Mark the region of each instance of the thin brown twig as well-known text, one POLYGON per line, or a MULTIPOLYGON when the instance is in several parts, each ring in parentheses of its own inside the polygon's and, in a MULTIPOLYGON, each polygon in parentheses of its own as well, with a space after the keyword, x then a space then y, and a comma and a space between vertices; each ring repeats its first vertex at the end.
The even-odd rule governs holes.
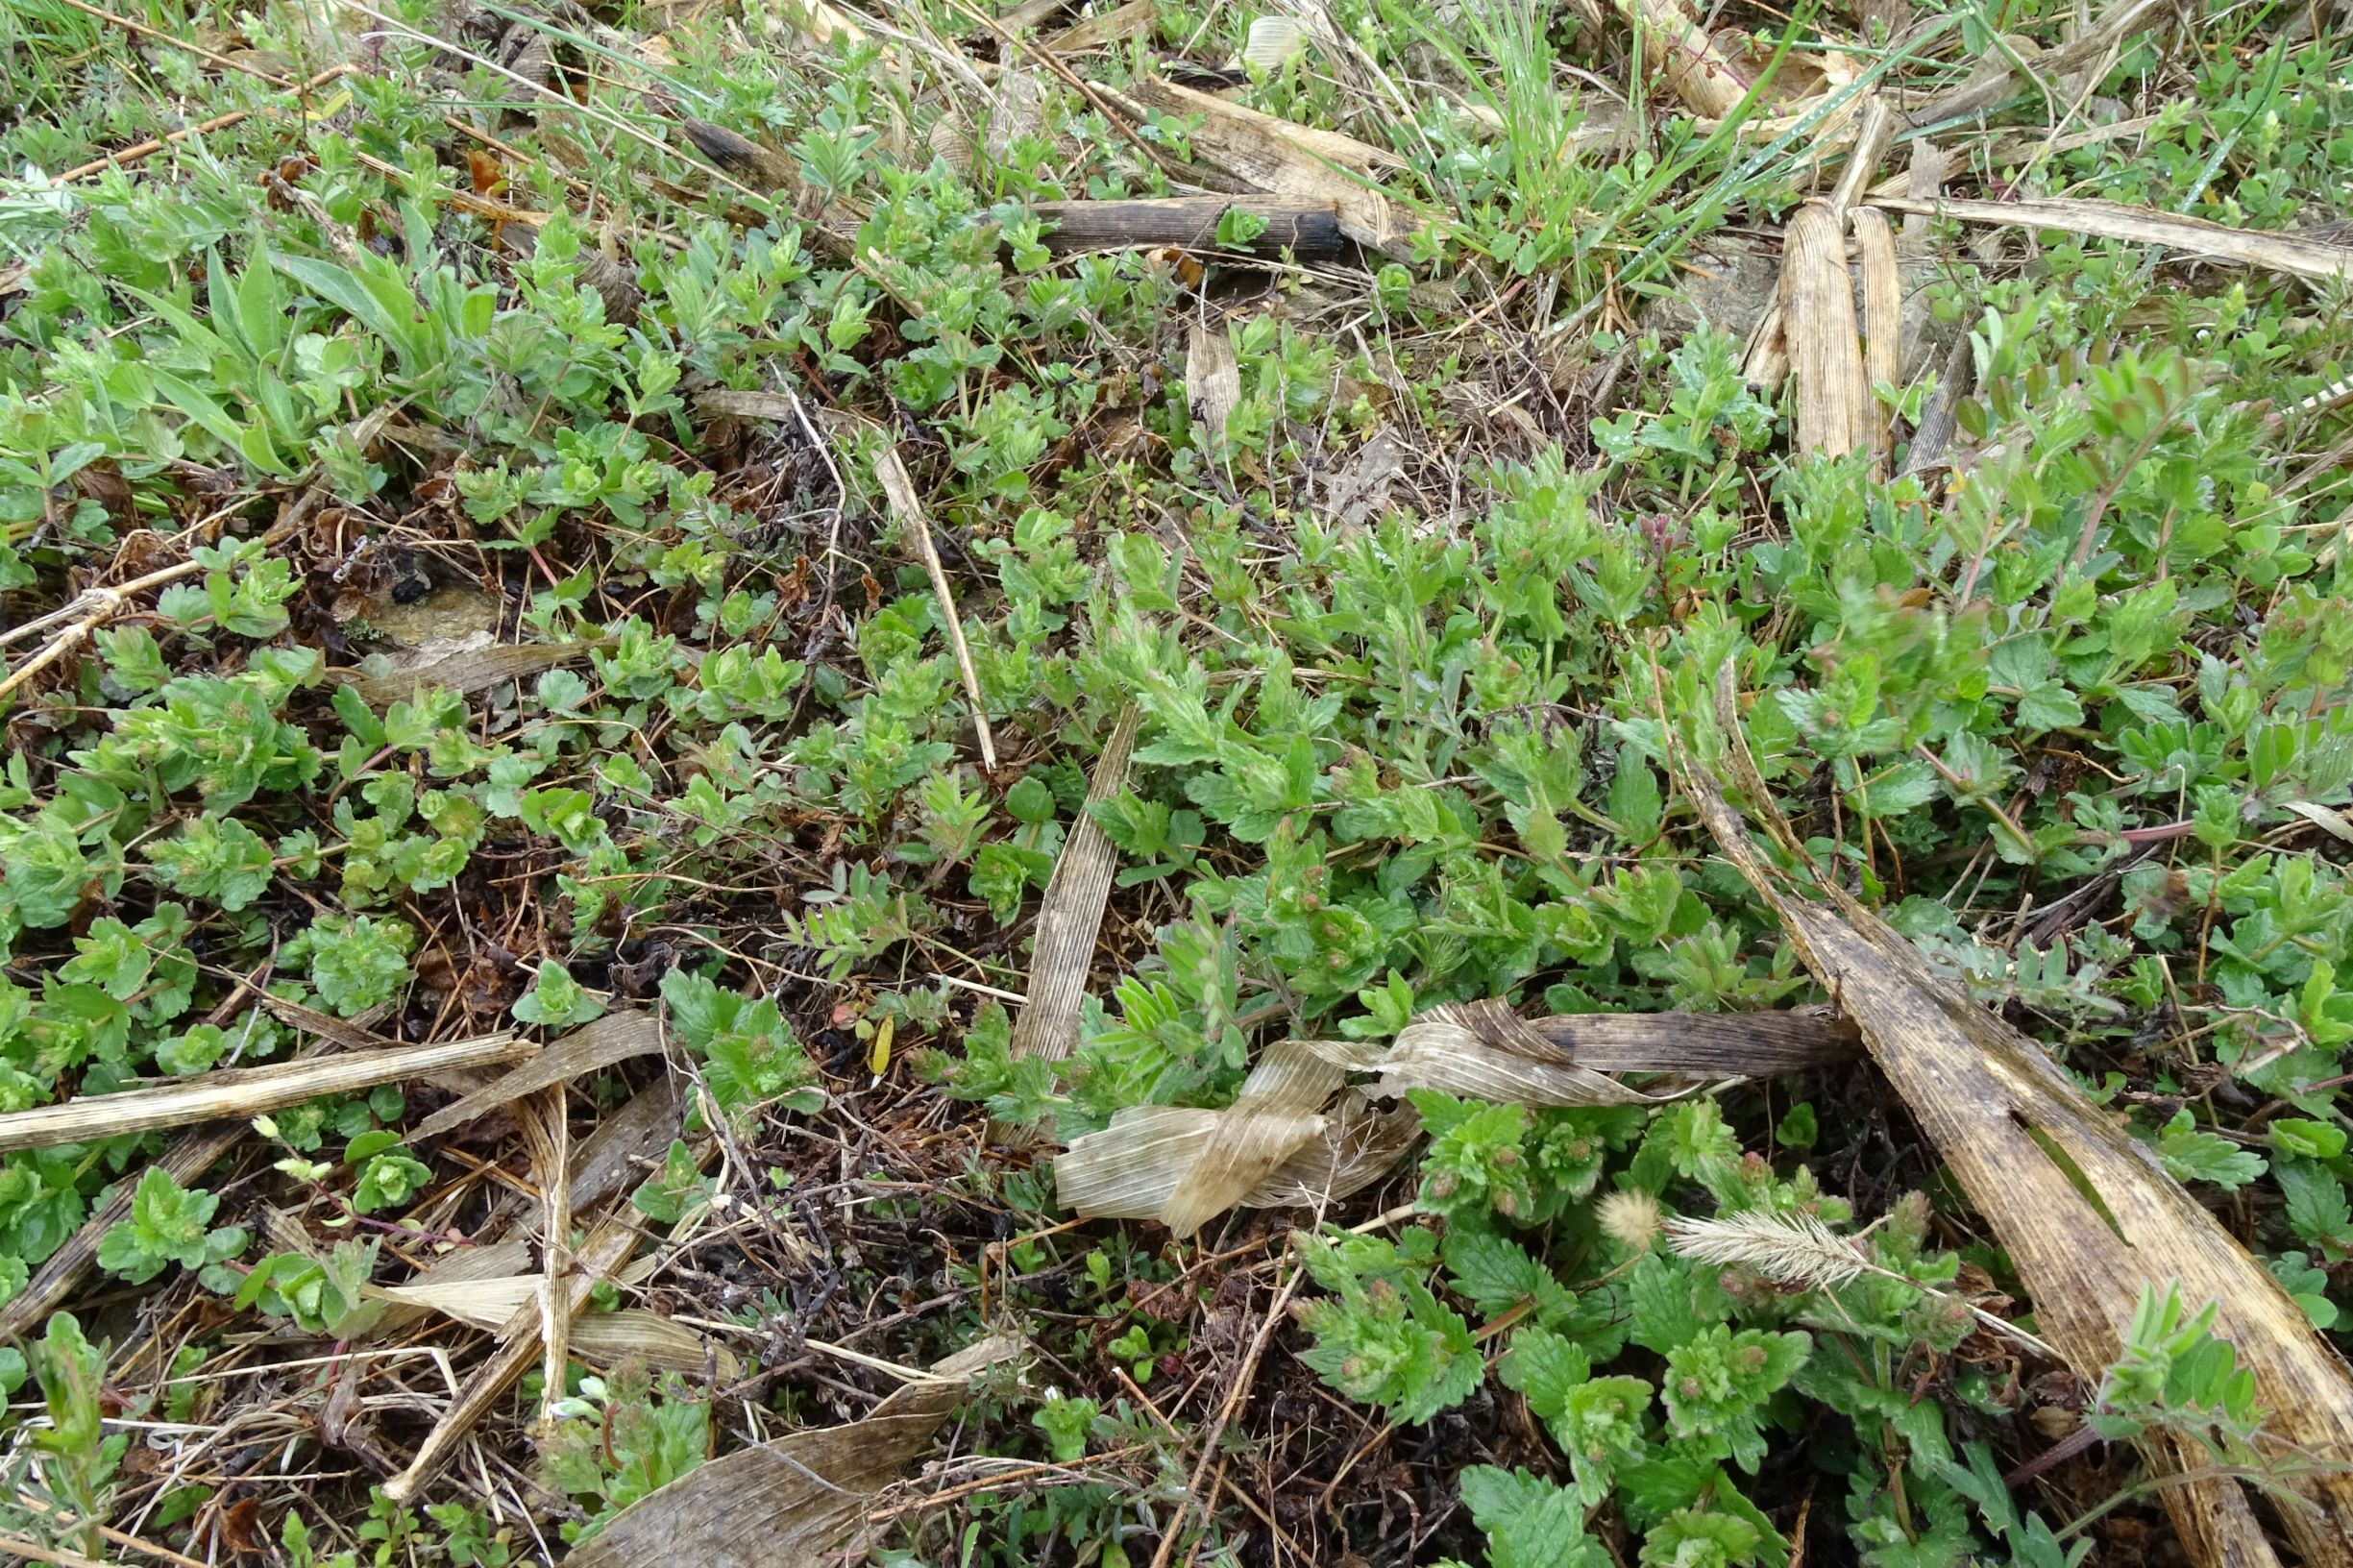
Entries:
MULTIPOLYGON (((233 127, 258 110, 239 109, 149 140, 67 170, 57 178, 61 184, 143 159, 182 140, 233 127)), ((306 93, 355 71, 357 67, 348 62, 333 66, 285 90, 306 93)))
MULTIPOLYGON (((1177 1506, 1151 1561, 1151 1568, 1166 1568, 1191 1510, 1201 1506, 1202 1483, 1217 1452, 1226 1427, 1247 1398, 1254 1382, 1258 1365, 1303 1275, 1295 1266, 1286 1279, 1249 1348, 1216 1417, 1203 1440, 1201 1455, 1189 1479, 1184 1498, 1177 1506)), ((1287 1249, 1285 1262, 1292 1257, 1287 1249)))
POLYGON ((248 75, 281 87, 290 87, 293 84, 257 67, 216 53, 189 39, 179 37, 81 0, 63 0, 71 8, 153 40, 188 52, 225 69, 248 75))
MULTIPOLYGON (((101 1535, 113 1543, 173 1564, 178 1568, 207 1568, 204 1564, 169 1548, 154 1544, 100 1522, 97 1527, 101 1535)), ((14 1504, 47 1519, 56 1520, 64 1510, 20 1493, 14 1500, 14 1504)), ((9 1550, 20 1550, 12 1539, 9 1543, 9 1550)), ((75 1528, 69 1524, 61 1528, 75 1528)))

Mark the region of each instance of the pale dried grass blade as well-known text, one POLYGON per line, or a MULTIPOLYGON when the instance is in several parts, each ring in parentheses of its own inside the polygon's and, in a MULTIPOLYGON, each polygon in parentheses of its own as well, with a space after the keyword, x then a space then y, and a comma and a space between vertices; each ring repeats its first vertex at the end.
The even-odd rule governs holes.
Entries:
POLYGON ((891 509, 925 567, 941 610, 949 646, 972 710, 984 768, 993 773, 998 766, 985 700, 949 584, 914 487, 895 451, 886 447, 875 457, 875 470, 891 509))
POLYGON ((1571 1063, 1536 1061, 1498 1047, 1467 1024, 1456 1018, 1428 1017, 1406 1027, 1379 1066, 1381 1076, 1372 1091, 1394 1098, 1413 1090, 1432 1090, 1465 1098, 1539 1107, 1595 1106, 1654 1103, 1661 1097, 1641 1092, 1603 1073, 1571 1063))
POLYGON ((438 1260, 404 1286, 369 1287, 370 1299, 381 1299, 386 1310, 354 1338, 358 1343, 380 1342, 395 1336, 437 1307, 432 1301, 418 1302, 390 1292, 425 1288, 453 1291, 489 1282, 499 1282, 529 1272, 531 1262, 528 1242, 521 1237, 511 1237, 487 1245, 456 1248, 438 1260))
POLYGON ((1087 1217, 1157 1219, 1186 1168, 1214 1131, 1222 1113, 1208 1109, 1136 1105, 1117 1111, 1104 1130, 1077 1138, 1053 1163, 1059 1207, 1087 1217))
POLYGON ((1227 420, 1239 404, 1241 393, 1238 360, 1228 331, 1222 321, 1213 323, 1196 319, 1189 324, 1189 349, 1185 380, 1188 407, 1196 426, 1207 432, 1213 450, 1222 450, 1227 430, 1227 420))
POLYGON ((541 1435, 551 1435, 558 1420, 557 1408, 564 1397, 573 1337, 572 1314, 559 1302, 560 1284, 570 1273, 571 1211, 569 1201, 570 1139, 566 1090, 559 1081, 535 1091, 544 1100, 540 1115, 525 1115, 521 1123, 542 1193, 541 1237, 543 1278, 536 1297, 542 1340, 543 1389, 537 1430, 541 1435))
MULTIPOLYGON (((498 1331, 501 1342, 468 1379, 419 1448, 408 1466, 383 1483, 383 1494, 397 1502, 407 1502, 449 1462, 459 1443, 500 1402, 539 1356, 543 1341, 538 1305, 534 1300, 518 1309, 498 1331)), ((578 1315, 595 1282, 607 1276, 626 1259, 640 1237, 634 1224, 617 1218, 609 1219, 593 1233, 573 1259, 579 1270, 563 1282, 554 1306, 569 1318, 578 1315)))
POLYGON ((1184 1237, 1246 1196, 1305 1144, 1324 1131, 1323 1106, 1346 1083, 1343 1072, 1296 1041, 1282 1041, 1268 1047, 1183 1174, 1163 1210, 1162 1218, 1175 1236, 1184 1237))
POLYGON ((1904 358, 1902 282, 1894 231, 1881 211, 1873 206, 1854 208, 1850 219, 1858 253, 1863 289, 1864 362, 1864 406, 1870 448, 1876 455, 1876 470, 1883 478, 1893 452, 1893 412, 1875 394, 1880 383, 1900 387, 1904 358))
MULTIPOLYGON (((1091 1218, 1161 1219, 1191 1164, 1218 1131, 1224 1112, 1190 1108, 1136 1107, 1117 1113, 1108 1130, 1079 1139, 1054 1162, 1059 1205, 1091 1218)), ((1385 1175, 1420 1136, 1419 1118, 1409 1106, 1381 1112, 1354 1090, 1344 1090, 1319 1126, 1233 1205, 1258 1209, 1315 1206, 1342 1199, 1385 1175)))
POLYGON ((1791 1071, 1852 1057, 1859 1041, 1851 1023, 1826 1013, 1589 1015, 1523 1021, 1503 1003, 1490 1001, 1436 1007, 1402 1031, 1394 1046, 1360 1041, 1286 1041, 1270 1048, 1226 1110, 1144 1106, 1124 1109, 1104 1131, 1077 1139, 1054 1164, 1060 1206, 1090 1217, 1162 1218, 1182 1236, 1229 1208, 1311 1206, 1355 1192, 1389 1170, 1419 1135, 1419 1119, 1409 1106, 1385 1113, 1372 1109, 1367 1096, 1397 1098, 1413 1089, 1429 1089, 1503 1103, 1548 1106, 1657 1103, 1672 1096, 1624 1086, 1610 1072, 1672 1072, 1696 1081, 1791 1071), (1381 1081, 1364 1090, 1339 1088, 1348 1072, 1379 1073, 1381 1081))
MULTIPOLYGON (((1776 912, 1802 959, 1859 1026, 1865 1043, 2012 1258, 2045 1335, 2081 1379, 2096 1384, 2120 1352, 2144 1285, 2176 1280, 2187 1301, 2219 1303, 2217 1328, 2254 1377, 2271 1435, 2302 1462, 2274 1478, 2314 1507, 2282 1506, 2277 1513, 2306 1562, 2353 1562, 2353 1391, 2342 1360, 2278 1285, 2156 1161, 2028 1039, 1942 980, 1909 942, 1826 879, 1829 905, 1800 894, 1761 855, 1716 785, 1719 773, 1737 784, 1786 853, 1802 865, 1804 851, 1778 815, 1747 749, 1729 664, 1717 680, 1716 718, 1724 752, 1703 768, 1679 753, 1676 773, 1724 852, 1776 912)), ((2276 1562, 2245 1495, 2184 1439, 2144 1449, 2154 1468, 2177 1481, 2159 1494, 2196 1563, 2276 1562)))
POLYGON ((1129 39, 1150 37, 1156 16, 1153 0, 1129 0, 1111 11, 1085 18, 1045 41, 1044 46, 1057 54, 1072 54, 1104 48, 1129 39))
POLYGON ((1017 1342, 993 1337, 933 1366, 934 1378, 906 1384, 864 1419, 835 1427, 803 1431, 713 1460, 633 1504, 567 1557, 568 1568, 637 1568, 661 1561, 699 1568, 808 1568, 862 1558, 872 1501, 928 1445, 942 1421, 966 1397, 969 1378, 1017 1350, 1017 1342))
POLYGON ((2353 282, 2353 246, 2312 236, 2233 229, 2217 223, 2092 199, 2051 198, 1998 202, 1953 199, 1921 201, 1906 197, 1879 197, 1877 205, 1900 212, 1944 216, 1972 224, 2012 226, 2161 246, 2192 255, 2321 281, 2353 282))
MULTIPOLYGON (((1117 852, 1091 813, 1083 811, 1065 842, 1041 905, 1033 944, 1027 996, 1008 1047, 1015 1059, 1035 1055, 1053 1061, 1066 1057, 1077 1041, 1080 1011, 1101 924, 1117 864, 1117 852)), ((1140 716, 1131 706, 1121 712, 1095 766, 1087 800, 1091 804, 1107 800, 1125 790, 1140 716)))
POLYGON ((362 1092, 379 1086, 459 1069, 504 1065, 533 1054, 539 1047, 509 1033, 470 1040, 381 1049, 364 1054, 216 1070, 190 1081, 93 1096, 0 1115, 0 1152, 102 1139, 224 1117, 249 1117, 326 1095, 362 1092))
POLYGON ((1318 1207, 1346 1197, 1386 1175, 1418 1139, 1422 1130, 1418 1113, 1409 1105, 1379 1110, 1359 1090, 1346 1090, 1325 1116, 1321 1137, 1307 1140, 1240 1201, 1241 1208, 1318 1207))
POLYGON ((1635 1072, 1668 1074, 1696 1082, 1795 1071, 1852 1058, 1860 1044, 1851 1023, 1832 1014, 1816 1011, 1568 1015, 1525 1021, 1501 1002, 1489 1000, 1434 1008, 1407 1027, 1388 1048, 1370 1041, 1315 1041, 1310 1046, 1336 1067, 1383 1075, 1369 1091, 1391 1098, 1423 1088, 1503 1103, 1547 1106, 1655 1103, 1674 1095, 1630 1088, 1611 1074, 1635 1072))
POLYGON ((411 1140, 422 1141, 447 1132, 491 1111, 512 1103, 537 1091, 638 1057, 658 1053, 662 1049, 661 1029, 652 1015, 632 1009, 610 1013, 555 1041, 525 1064, 479 1090, 433 1113, 408 1133, 411 1140))
POLYGON ((1781 302, 1795 388, 1798 449, 1841 457, 1869 443, 1863 408, 1870 390, 1864 377, 1860 340, 1840 222, 1824 202, 1808 202, 1792 214, 1786 229, 1781 302))
MULTIPOLYGON (((698 1375, 715 1364, 722 1378, 737 1377, 741 1363, 733 1353, 682 1324, 644 1309, 624 1309, 608 1312, 583 1311, 570 1323, 568 1341, 571 1353, 594 1365, 608 1366, 632 1357, 655 1368, 698 1375)), ((405 1286, 372 1287, 369 1296, 414 1311, 430 1311, 477 1329, 497 1333, 527 1307, 535 1311, 550 1281, 545 1273, 518 1273, 502 1277, 446 1281, 429 1277, 405 1286)))

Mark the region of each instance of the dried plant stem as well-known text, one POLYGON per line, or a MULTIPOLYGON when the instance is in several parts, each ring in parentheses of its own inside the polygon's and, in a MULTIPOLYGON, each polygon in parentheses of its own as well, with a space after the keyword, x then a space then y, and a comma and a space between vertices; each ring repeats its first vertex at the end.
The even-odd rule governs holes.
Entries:
MULTIPOLYGON (((181 141, 233 127, 250 117, 255 110, 237 110, 135 145, 120 152, 86 162, 56 177, 59 184, 69 183, 140 160, 181 141)), ((331 67, 286 90, 306 93, 355 71, 357 67, 347 62, 331 67)))
POLYGON ((0 682, 0 698, 5 698, 45 668, 67 655, 100 627, 135 594, 194 575, 203 569, 202 563, 190 560, 149 574, 120 586, 88 588, 61 610, 15 629, 12 636, 22 636, 62 622, 70 622, 19 669, 0 682))
POLYGON ((1924 201, 1906 196, 1880 196, 1875 204, 1891 210, 1947 217, 1969 223, 2051 231, 2168 247, 2187 253, 2316 280, 2353 280, 2353 246, 2305 235, 2236 230, 2218 223, 2093 199, 2029 199, 2008 202, 1940 198, 1924 201))
POLYGON ((543 1345, 543 1392, 539 1426, 544 1434, 554 1433, 557 1407, 564 1398, 572 1313, 559 1308, 559 1282, 570 1276, 569 1133, 566 1087, 559 1082, 543 1090, 545 1133, 540 1140, 548 1154, 541 1184, 544 1199, 543 1280, 539 1294, 543 1345))
POLYGON ((984 698, 945 573, 930 534, 929 526, 908 476, 895 451, 886 447, 875 459, 875 469, 892 511, 918 552, 927 572, 943 614, 946 636, 973 712, 984 767, 993 773, 998 766, 984 698))
POLYGON ((386 1049, 361 1055, 216 1070, 189 1082, 84 1098, 0 1115, 0 1153, 69 1142, 86 1142, 229 1116, 251 1116, 328 1094, 361 1092, 383 1084, 472 1067, 502 1065, 534 1053, 538 1047, 508 1033, 469 1040, 386 1049))

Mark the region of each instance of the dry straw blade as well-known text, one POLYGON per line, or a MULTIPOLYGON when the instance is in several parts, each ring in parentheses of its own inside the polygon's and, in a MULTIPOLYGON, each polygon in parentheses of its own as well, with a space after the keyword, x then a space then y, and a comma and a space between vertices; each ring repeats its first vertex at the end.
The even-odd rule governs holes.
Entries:
MULTIPOLYGON (((1086 1217, 1162 1219, 1195 1161, 1218 1134, 1231 1111, 1170 1107, 1132 1107, 1115 1114, 1108 1129, 1077 1139, 1054 1163, 1059 1204, 1086 1217)), ((1289 1152, 1232 1206, 1249 1208, 1311 1207, 1346 1197, 1385 1176, 1419 1137, 1419 1119, 1409 1108, 1380 1112, 1356 1090, 1346 1090, 1289 1152)), ((1273 1141, 1272 1129, 1256 1136, 1273 1141)))
POLYGON ((1232 1105, 1222 1110, 1145 1106, 1117 1112, 1107 1130, 1077 1139, 1055 1163, 1058 1197, 1062 1207, 1091 1217, 1157 1218, 1183 1236, 1233 1207, 1313 1206, 1356 1192, 1391 1169, 1419 1135, 1419 1121, 1409 1106, 1381 1113, 1369 1101, 1424 1088, 1498 1102, 1548 1107, 1654 1103, 1678 1091, 1633 1089, 1610 1072, 1669 1073, 1693 1082, 1796 1069, 1852 1056, 1855 1033, 1844 1020, 1820 1013, 1598 1015, 1522 1020, 1500 1001, 1440 1006, 1407 1027, 1392 1046, 1367 1041, 1285 1041, 1269 1048, 1232 1105), (1341 1087, 1350 1071, 1380 1075, 1363 1090, 1341 1087))
MULTIPOLYGON (((733 1379, 741 1367, 733 1353, 668 1317, 639 1308, 604 1312, 583 1311, 570 1325, 569 1343, 573 1352, 594 1364, 605 1366, 634 1357, 656 1368, 697 1375, 714 1367, 721 1378, 733 1379)), ((517 1273, 498 1277, 456 1280, 429 1278, 407 1286, 378 1287, 370 1290, 371 1297, 409 1307, 428 1309, 478 1329, 499 1331, 524 1308, 537 1303, 547 1278, 540 1273, 517 1273)))
POLYGON ((190 1081, 84 1098, 0 1115, 0 1152, 103 1139, 225 1117, 250 1117, 326 1095, 358 1093, 384 1084, 417 1079, 462 1069, 504 1065, 534 1054, 540 1047, 509 1033, 470 1040, 380 1049, 354 1055, 212 1071, 190 1081))
MULTIPOLYGON (((1117 851, 1091 812, 1083 812, 1066 840, 1040 907, 1026 998, 1008 1049, 1015 1058, 1036 1055, 1054 1061, 1066 1057, 1077 1041, 1081 1006, 1117 862, 1117 851)), ((1131 706, 1120 714, 1096 764, 1088 795, 1090 804, 1110 799, 1125 789, 1133 746, 1140 721, 1139 711, 1131 706)))
MULTIPOLYGON (((1703 768, 1678 751, 1678 777, 1724 852, 1776 912, 1802 960, 1858 1026, 1871 1052, 2007 1250, 2032 1301, 2041 1330, 2080 1379, 2096 1384, 2120 1352, 2144 1286, 2177 1280, 2187 1300, 2220 1304, 2217 1328, 2255 1378, 2271 1433, 2300 1458, 2285 1482, 2300 1495, 2276 1511, 2307 1563, 2353 1563, 2353 1389, 2341 1360, 2285 1291, 2155 1160, 2029 1040, 1939 978, 1909 942, 1826 879, 1827 904, 1801 892, 1762 855, 1716 785, 1719 773, 1735 781, 1792 863, 1804 864, 1804 851, 1772 807, 1741 731, 1732 669, 1728 662, 1716 685, 1716 716, 1724 755, 1703 768)), ((2170 1438, 2149 1444, 2146 1458, 2169 1482, 2159 1494, 2196 1563, 2276 1563, 2247 1496, 2200 1451, 2170 1438)))
POLYGON ((660 1027, 651 1015, 634 1009, 611 1013, 554 1041, 523 1066, 431 1115, 411 1131, 408 1137, 421 1142, 534 1092, 637 1057, 657 1053, 662 1047, 660 1027))
POLYGON ((907 1384, 863 1419, 835 1427, 806 1430, 715 1459, 633 1504, 566 1559, 569 1568, 637 1568, 663 1561, 707 1568, 809 1568, 861 1558, 874 1501, 928 1445, 943 1420, 967 1397, 970 1378, 1018 1352, 1018 1342, 995 1336, 932 1366, 930 1378, 907 1384))
POLYGON ((1922 200, 1893 195, 1875 197, 1876 205, 1895 211, 1941 216, 1974 224, 2011 226, 2162 246, 2184 253, 2319 281, 2353 282, 2353 246, 2311 236, 2233 229, 2218 223, 2090 199, 2055 198, 1998 202, 1953 199, 1922 200))
POLYGON ((1162 1217, 1175 1235, 1183 1237, 1242 1199, 1285 1163, 1290 1155, 1324 1131, 1323 1105, 1345 1085, 1344 1073, 1297 1041, 1284 1041, 1269 1047, 1245 1081, 1238 1096, 1196 1153, 1164 1207, 1162 1217))
POLYGON ((971 708, 984 768, 993 773, 997 762, 984 697, 950 588, 916 490, 895 450, 886 447, 877 453, 873 464, 892 513, 924 566, 937 599, 949 646, 971 708))

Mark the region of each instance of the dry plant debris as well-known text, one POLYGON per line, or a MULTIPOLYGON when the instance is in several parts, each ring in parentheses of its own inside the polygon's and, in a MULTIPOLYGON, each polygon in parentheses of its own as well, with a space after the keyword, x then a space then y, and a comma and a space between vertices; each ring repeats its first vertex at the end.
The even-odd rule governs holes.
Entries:
POLYGON ((2353 835, 2353 17, 2343 3, 1705 6, 1676 0, 1148 0, 492 6, 14 0, 0 25, 0 1556, 33 1561, 437 1568, 537 1562, 1555 1565, 2353 1563, 2353 1445, 2340 1325, 2353 1273, 2348 864, 2353 835))

